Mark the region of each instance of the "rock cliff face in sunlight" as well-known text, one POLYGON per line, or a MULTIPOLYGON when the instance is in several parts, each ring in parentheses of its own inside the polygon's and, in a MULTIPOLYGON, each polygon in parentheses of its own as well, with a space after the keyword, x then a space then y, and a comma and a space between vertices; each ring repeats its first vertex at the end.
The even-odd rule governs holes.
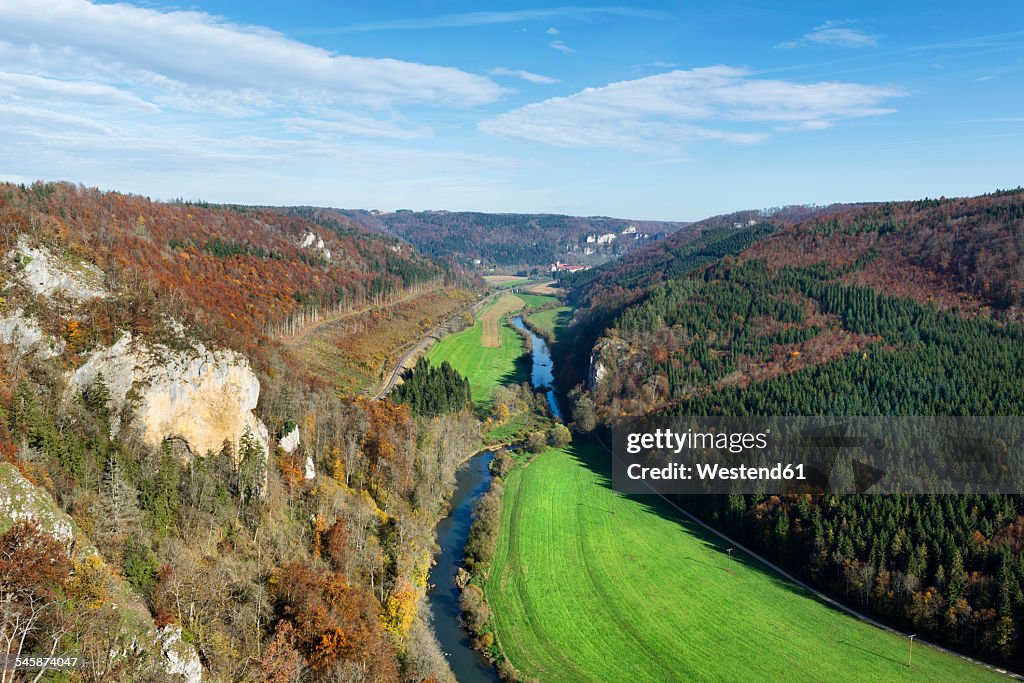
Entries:
POLYGON ((267 428, 253 413, 259 399, 260 385, 247 359, 232 350, 210 351, 202 343, 183 351, 148 343, 125 332, 115 344, 92 353, 83 365, 74 372, 72 382, 80 390, 86 390, 102 375, 111 395, 112 431, 116 433, 122 426, 122 418, 128 415, 147 443, 158 447, 165 438, 174 437, 185 441, 194 456, 220 450, 225 442, 236 445, 247 429, 267 454, 269 441, 267 428))

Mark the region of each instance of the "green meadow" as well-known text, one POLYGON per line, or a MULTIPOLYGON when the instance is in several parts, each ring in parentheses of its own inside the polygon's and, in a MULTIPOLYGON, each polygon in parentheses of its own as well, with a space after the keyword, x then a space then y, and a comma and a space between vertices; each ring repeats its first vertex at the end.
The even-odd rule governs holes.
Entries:
POLYGON ((443 339, 431 348, 426 357, 435 365, 447 361, 458 371, 469 379, 473 401, 477 406, 490 407, 492 391, 499 385, 529 381, 529 358, 522 339, 505 321, 500 326, 501 346, 494 348, 481 347, 483 325, 478 316, 473 326, 443 339))
POLYGON ((571 308, 566 306, 553 308, 527 315, 527 319, 541 329, 553 334, 557 338, 568 325, 571 318, 571 308))
POLYGON ((908 639, 891 634, 829 607, 738 551, 730 559, 722 542, 690 522, 677 518, 673 509, 654 496, 630 497, 611 491, 605 453, 588 444, 574 444, 564 449, 546 451, 527 466, 511 471, 505 481, 500 539, 485 587, 500 648, 524 676, 547 681, 691 681, 695 680, 880 681, 976 681, 1002 678, 993 672, 925 646, 914 645, 913 666, 908 668, 908 639))
POLYGON ((523 300, 527 308, 536 308, 558 302, 558 298, 553 296, 524 293, 517 293, 516 296, 522 300, 523 300))

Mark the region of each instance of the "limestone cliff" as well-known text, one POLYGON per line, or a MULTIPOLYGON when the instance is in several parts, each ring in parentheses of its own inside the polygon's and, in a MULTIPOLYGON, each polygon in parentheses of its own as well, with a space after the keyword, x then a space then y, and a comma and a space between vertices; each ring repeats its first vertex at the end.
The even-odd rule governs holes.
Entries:
POLYGON ((81 392, 91 386, 101 372, 111 394, 112 432, 121 430, 121 416, 131 417, 131 427, 137 428, 147 443, 158 447, 167 436, 185 440, 191 453, 199 455, 220 450, 225 441, 236 445, 247 428, 267 453, 269 440, 267 428, 253 413, 259 397, 260 385, 246 357, 230 350, 210 350, 200 343, 186 351, 175 350, 159 344, 153 344, 125 333, 116 343, 91 353, 85 363, 74 372, 72 382, 81 392))
POLYGON ((595 390, 599 389, 603 381, 609 373, 615 372, 619 369, 637 361, 643 362, 643 358, 638 358, 627 343, 617 337, 610 335, 601 338, 595 345, 591 354, 588 378, 588 388, 595 390))

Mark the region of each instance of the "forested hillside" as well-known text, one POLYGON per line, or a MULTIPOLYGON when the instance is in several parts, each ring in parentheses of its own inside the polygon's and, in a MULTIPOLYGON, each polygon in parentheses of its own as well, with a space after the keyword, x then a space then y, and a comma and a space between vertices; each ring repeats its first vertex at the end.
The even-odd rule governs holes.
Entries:
POLYGON ((401 211, 395 212, 343 211, 344 215, 374 231, 397 236, 412 243, 421 253, 469 262, 479 258, 485 265, 508 266, 545 266, 558 260, 574 262, 591 255, 585 252, 589 248, 601 260, 624 253, 686 227, 688 223, 621 219, 602 217, 579 217, 551 214, 498 214, 439 211, 401 211), (616 237, 608 243, 587 242, 587 237, 611 234, 616 237))
POLYGON ((452 680, 423 609, 435 524, 461 461, 481 444, 478 421, 462 400, 436 407, 434 399, 466 383, 446 369, 417 379, 411 406, 338 395, 276 339, 263 333, 264 326, 314 306, 385 300, 408 286, 445 278, 445 270, 400 243, 350 224, 260 209, 167 203, 62 184, 0 185, 0 487, 0 572, 5 600, 0 626, 15 637, 13 655, 57 651, 83 656, 82 680, 153 681, 224 681, 452 680), (216 441, 206 449, 194 435, 216 441))
POLYGON ((79 349, 110 340, 114 330, 123 328, 148 333, 172 316, 194 333, 245 351, 260 352, 259 335, 268 323, 278 322, 305 307, 383 300, 409 285, 442 278, 444 274, 437 264, 386 238, 378 236, 350 223, 333 222, 325 226, 300 217, 263 209, 156 202, 140 196, 107 192, 61 183, 37 183, 31 186, 0 185, 0 248, 5 252, 15 246, 20 236, 55 245, 69 256, 95 264, 110 281, 124 284, 131 296, 119 307, 93 302, 87 315, 76 320, 79 349))
MULTIPOLYGON (((856 206, 794 222, 775 222, 772 234, 756 236, 754 227, 728 236, 748 242, 733 251, 696 240, 670 257, 643 262, 637 255, 582 285, 573 295, 587 307, 574 325, 593 324, 585 316, 608 300, 628 303, 609 305, 591 358, 578 358, 590 372, 588 391, 576 391, 578 420, 610 425, 623 416, 655 413, 695 415, 1024 415, 1024 330, 1019 323, 1024 285, 1024 192, 1019 190, 966 199, 947 199, 856 206)), ((969 652, 1019 666, 1024 658, 1024 547, 1019 538, 1024 521, 1024 496, 774 496, 699 496, 684 502, 691 510, 838 596, 893 623, 969 652)))

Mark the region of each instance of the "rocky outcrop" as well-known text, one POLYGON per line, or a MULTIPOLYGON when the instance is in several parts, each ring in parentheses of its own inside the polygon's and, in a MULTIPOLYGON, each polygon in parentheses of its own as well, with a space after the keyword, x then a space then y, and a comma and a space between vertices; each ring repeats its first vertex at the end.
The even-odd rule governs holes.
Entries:
POLYGON ((36 320, 25 316, 22 309, 17 309, 11 315, 0 318, 0 343, 13 346, 19 356, 33 354, 41 358, 50 358, 61 354, 65 347, 64 342, 47 335, 40 327, 36 320))
POLYGON ((103 286, 105 278, 103 272, 93 264, 68 258, 63 258, 44 246, 33 246, 26 237, 20 235, 16 248, 7 256, 7 266, 14 279, 24 284, 34 293, 49 297, 59 294, 81 301, 106 297, 107 293, 103 286))
POLYGON ((330 250, 325 248, 325 243, 323 238, 310 231, 306 231, 299 246, 303 248, 311 249, 317 252, 327 261, 331 261, 331 254, 330 250))
POLYGON ((0 462, 0 534, 18 522, 28 520, 35 522, 41 531, 45 532, 70 548, 74 537, 74 525, 70 517, 59 507, 54 499, 44 490, 35 486, 22 475, 14 465, 6 462, 0 462))
POLYGON ((72 382, 80 391, 86 390, 102 375, 111 395, 112 433, 120 432, 122 416, 127 416, 146 442, 158 447, 168 436, 186 442, 191 453, 201 455, 211 451, 218 452, 226 441, 236 446, 247 429, 267 454, 269 441, 267 428, 253 413, 258 401, 260 389, 258 380, 245 357, 231 350, 210 351, 201 343, 186 351, 173 350, 163 345, 152 345, 126 332, 116 343, 91 353, 85 363, 73 373, 72 382))
POLYGON ((292 429, 282 436, 278 444, 281 449, 289 455, 293 453, 300 444, 300 434, 298 426, 292 426, 292 429))
POLYGON ((158 631, 162 652, 165 658, 165 672, 174 676, 179 676, 187 683, 202 683, 202 666, 196 650, 182 640, 182 633, 179 625, 166 625, 158 631))
POLYGON ((588 381, 588 387, 593 390, 598 388, 607 374, 625 363, 630 355, 631 350, 629 345, 622 340, 615 337, 602 337, 595 345, 591 354, 588 381))
MULTIPOLYGON (((10 463, 0 461, 0 534, 21 520, 30 520, 36 523, 41 531, 51 536, 64 545, 66 550, 71 556, 79 559, 98 556, 98 552, 47 491, 31 483, 10 463)), ((197 653, 192 646, 182 640, 180 628, 175 625, 156 630, 146 610, 121 577, 110 575, 111 597, 120 612, 131 612, 139 616, 124 623, 132 623, 137 630, 131 640, 133 645, 128 649, 111 651, 111 657, 142 657, 145 643, 159 643, 164 658, 163 667, 166 673, 180 677, 187 683, 201 683, 202 666, 197 653)))

